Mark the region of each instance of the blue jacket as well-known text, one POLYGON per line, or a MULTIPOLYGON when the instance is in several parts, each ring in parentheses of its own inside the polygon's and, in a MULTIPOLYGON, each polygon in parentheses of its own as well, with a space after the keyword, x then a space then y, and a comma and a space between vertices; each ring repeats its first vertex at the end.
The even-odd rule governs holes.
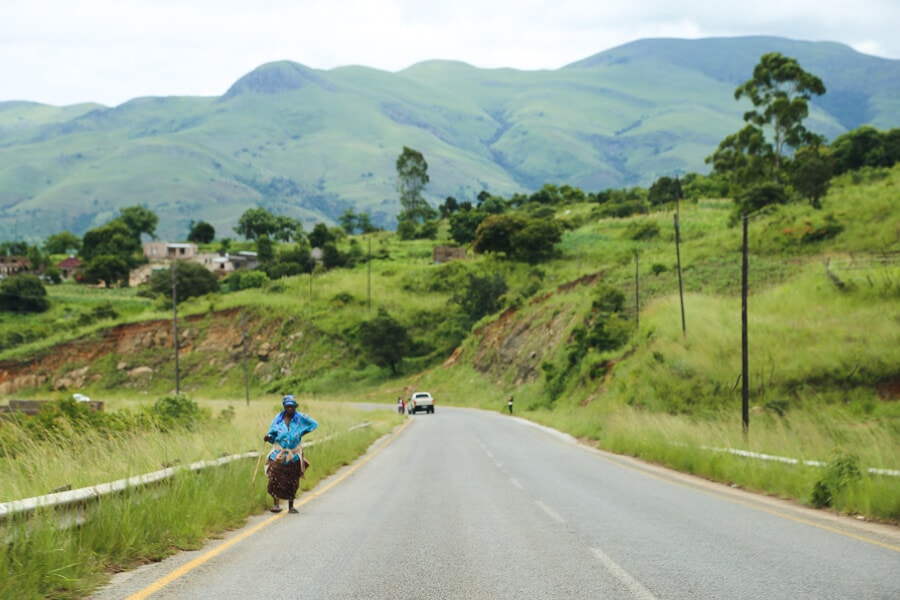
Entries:
MULTIPOLYGON (((290 428, 284 421, 284 412, 282 411, 273 420, 269 428, 269 434, 276 434, 273 443, 278 444, 282 448, 292 450, 300 450, 301 439, 304 434, 314 431, 318 426, 318 422, 305 414, 296 411, 290 423, 290 428)), ((280 451, 276 448, 270 453, 269 458, 273 460, 277 457, 280 451)), ((299 452, 293 456, 292 463, 300 460, 299 452)))

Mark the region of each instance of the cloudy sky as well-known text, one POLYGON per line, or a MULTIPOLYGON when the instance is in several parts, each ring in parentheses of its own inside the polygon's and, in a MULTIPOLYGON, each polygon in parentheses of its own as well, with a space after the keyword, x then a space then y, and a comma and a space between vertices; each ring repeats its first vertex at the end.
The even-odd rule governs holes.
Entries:
POLYGON ((59 106, 92 100, 112 107, 134 97, 179 95, 214 96, 223 94, 234 81, 265 62, 287 59, 321 70, 354 63, 394 72, 427 59, 454 59, 484 68, 554 69, 632 40, 656 37, 692 38, 764 34, 811 41, 839 41, 868 54, 900 60, 900 0, 751 0, 739 3, 720 0, 515 0, 0 0, 0 100, 30 100, 59 106))

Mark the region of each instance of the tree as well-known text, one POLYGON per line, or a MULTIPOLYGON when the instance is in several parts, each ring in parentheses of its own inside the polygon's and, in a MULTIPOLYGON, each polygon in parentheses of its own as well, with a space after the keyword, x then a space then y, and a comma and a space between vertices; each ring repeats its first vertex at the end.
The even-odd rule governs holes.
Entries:
POLYGON ((233 228, 235 232, 249 240, 256 240, 262 235, 274 235, 278 228, 275 216, 263 207, 256 207, 246 210, 239 219, 238 225, 233 228))
POLYGON ((772 148, 766 141, 762 131, 755 127, 747 125, 737 133, 727 136, 712 155, 706 158, 706 163, 712 163, 714 173, 725 175, 729 181, 732 193, 754 183, 768 178, 769 166, 772 162, 772 148))
POLYGON ((215 238, 215 230, 212 225, 202 220, 198 221, 191 220, 189 233, 187 238, 189 242, 200 244, 208 244, 213 242, 215 238))
POLYGON ((760 210, 768 206, 778 204, 786 204, 788 198, 784 186, 779 183, 771 182, 760 182, 749 187, 735 199, 735 208, 731 216, 731 223, 737 223, 739 218, 742 213, 750 214, 760 210))
POLYGON ((498 273, 479 275, 468 271, 466 284, 461 286, 448 302, 459 305, 462 311, 466 316, 469 324, 474 324, 485 316, 497 312, 502 306, 501 299, 508 289, 505 279, 498 273))
POLYGON ((14 276, 8 277, 0 281, 0 310, 8 312, 29 313, 43 312, 49 309, 50 305, 45 287, 36 275, 24 273, 14 276))
POLYGON ((492 215, 483 220, 477 228, 473 245, 473 250, 477 253, 484 253, 489 252, 505 254, 509 258, 513 257, 513 236, 524 228, 527 223, 525 218, 515 215, 492 215))
POLYGON ((364 234, 371 233, 377 230, 377 229, 373 224, 370 216, 368 212, 357 213, 357 228, 364 234))
POLYGON ((80 256, 85 264, 85 277, 88 282, 104 281, 108 286, 121 285, 128 285, 130 269, 139 264, 141 257, 141 245, 139 240, 121 219, 116 219, 103 226, 87 231, 84 236, 80 256))
POLYGON ((845 133, 835 138, 831 144, 831 149, 834 161, 836 174, 857 170, 866 167, 889 167, 897 161, 887 143, 888 136, 872 126, 863 126, 845 133))
POLYGON ((428 165, 422 153, 413 149, 404 146, 402 152, 396 161, 397 181, 397 187, 400 197, 401 211, 397 218, 400 223, 407 221, 417 228, 419 224, 437 218, 437 211, 427 203, 423 196, 424 189, 429 182, 428 165))
POLYGON ((129 281, 130 267, 129 260, 119 255, 102 254, 93 257, 86 264, 84 271, 84 277, 86 282, 91 283, 103 282, 109 287, 128 286, 129 281))
POLYGON ((512 236, 513 258, 532 264, 546 260, 552 257, 557 243, 561 241, 563 230, 561 225, 558 221, 549 219, 530 219, 523 228, 512 236))
POLYGON ((326 269, 338 268, 344 266, 346 263, 347 258, 337 247, 333 241, 328 241, 322 247, 322 263, 326 269))
POLYGON ((73 254, 79 252, 81 245, 81 238, 70 231, 66 230, 56 234, 52 234, 47 237, 43 245, 44 250, 49 254, 73 254))
MULTIPOLYGON (((303 272, 310 272, 314 266, 314 262, 311 258, 310 246, 304 241, 301 243, 297 243, 290 247, 280 249, 277 254, 276 259, 276 265, 292 265, 289 267, 282 267, 286 274, 294 275, 303 272)), ((275 278, 271 272, 269 276, 275 278)))
POLYGON ((744 121, 760 129, 769 128, 774 138, 773 143, 774 170, 778 172, 781 167, 781 160, 786 148, 797 148, 814 142, 819 138, 807 130, 803 123, 809 112, 808 102, 813 95, 821 96, 827 91, 821 79, 803 70, 796 59, 774 52, 763 55, 753 72, 753 77, 737 88, 734 95, 736 100, 746 96, 752 103, 755 109, 744 113, 744 121))
POLYGON ((335 238, 325 223, 319 222, 314 225, 314 226, 311 232, 308 236, 310 246, 314 248, 323 248, 327 242, 334 242, 335 238))
POLYGON ((275 240, 286 242, 298 239, 303 235, 303 227, 302 222, 297 219, 284 215, 276 215, 275 219, 273 236, 275 240))
POLYGON ((651 206, 660 206, 673 203, 679 198, 677 180, 666 176, 657 179, 651 186, 648 193, 648 201, 651 206))
POLYGON ((176 296, 179 303, 189 298, 202 296, 210 293, 219 291, 219 281, 216 275, 200 264, 192 261, 177 261, 167 268, 154 271, 150 277, 149 287, 155 294, 160 295, 168 299, 172 297, 172 270, 175 269, 176 296))
POLYGON ((145 233, 155 240, 156 239, 155 230, 159 220, 157 215, 145 207, 138 205, 120 209, 118 218, 125 224, 139 245, 141 241, 141 234, 145 233))
POLYGON ((438 207, 441 219, 446 219, 459 210, 459 204, 456 198, 452 196, 448 196, 445 200, 445 202, 438 207))
POLYGON ((809 204, 814 208, 821 208, 821 198, 827 194, 833 172, 831 155, 827 148, 813 146, 799 149, 791 163, 791 182, 795 190, 808 200, 809 204))
POLYGON ((28 243, 24 241, 16 241, 14 242, 4 242, 0 243, 0 255, 15 256, 25 256, 28 251, 28 243))
POLYGON ((357 216, 353 208, 347 208, 338 218, 339 223, 346 233, 352 235, 357 225, 357 216))
POLYGON ((808 115, 810 98, 826 93, 825 85, 818 77, 803 70, 796 59, 775 52, 764 54, 754 69, 752 78, 735 89, 734 96, 736 100, 747 97, 755 108, 744 113, 743 119, 747 124, 741 131, 725 138, 714 154, 705 160, 712 164, 715 172, 729 175, 733 194, 738 194, 743 190, 764 180, 775 182, 782 181, 785 174, 783 170, 784 157, 788 150, 797 150, 805 146, 822 144, 823 138, 808 131, 802 122, 808 115))
POLYGON ((383 308, 379 308, 377 316, 371 320, 362 322, 359 327, 358 337, 363 350, 370 360, 378 366, 390 368, 393 375, 398 375, 398 368, 404 357, 408 355, 412 346, 412 341, 404 327, 383 308))
POLYGON ((256 249, 257 247, 257 259, 260 265, 266 265, 272 263, 275 257, 274 245, 268 235, 264 234, 257 239, 256 249))
POLYGON ((40 247, 36 245, 30 245, 27 250, 26 254, 31 272, 43 273, 50 265, 50 260, 48 255, 42 251, 40 247))
POLYGON ((467 210, 453 213, 449 218, 450 229, 449 230, 451 238, 457 243, 463 245, 470 243, 476 238, 476 233, 479 226, 489 215, 484 212, 476 210, 467 210))

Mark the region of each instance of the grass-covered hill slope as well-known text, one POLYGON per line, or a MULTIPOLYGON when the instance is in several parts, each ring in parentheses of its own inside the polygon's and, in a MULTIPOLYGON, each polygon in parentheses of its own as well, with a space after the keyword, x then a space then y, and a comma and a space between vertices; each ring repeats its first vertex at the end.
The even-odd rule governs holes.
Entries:
MULTIPOLYGON (((748 319, 750 430, 745 439, 741 425, 741 227, 729 225, 732 202, 712 199, 680 206, 684 330, 683 332, 672 209, 624 219, 599 218, 594 203, 557 206, 551 215, 567 225, 558 258, 533 266, 477 255, 439 265, 432 263, 432 241, 401 242, 391 233, 371 234, 372 260, 352 268, 276 280, 263 288, 203 297, 179 305, 180 391, 199 398, 243 399, 245 371, 252 395, 290 391, 311 396, 387 401, 417 388, 430 390, 441 403, 503 410, 507 396, 515 395, 517 413, 555 426, 597 444, 745 486, 888 519, 900 519, 900 479, 869 474, 868 468, 900 470, 900 202, 900 168, 848 174, 836 181, 819 211, 796 203, 755 216, 748 225, 749 265, 748 319), (377 361, 360 331, 385 314, 401 325, 410 338, 397 373, 377 361), (742 448, 760 453, 849 465, 850 473, 822 473, 819 468, 754 463, 710 448, 742 448), (477 307, 484 289, 499 294, 496 308, 474 324, 462 306, 477 307)), ((0 317, 4 350, 0 356, 0 390, 7 397, 62 397, 77 389, 99 399, 170 393, 174 388, 172 312, 158 301, 139 297, 131 290, 92 290, 65 285, 51 288, 52 311, 36 317, 0 317)), ((524 206, 522 211, 550 216, 546 207, 524 206)), ((368 239, 350 240, 367 250, 368 239)))
POLYGON ((55 107, 19 102, 0 103, 0 239, 26 238, 36 242, 65 229, 78 233, 105 223, 123 206, 145 205, 161 217, 157 231, 163 239, 185 239, 191 219, 212 222, 220 237, 233 236, 232 228, 245 209, 259 205, 306 221, 332 221, 349 207, 370 213, 375 224, 393 228, 397 205, 395 160, 405 145, 421 151, 430 165, 429 200, 436 204, 449 196, 472 201, 483 189, 499 195, 534 192, 545 183, 569 184, 590 191, 652 183, 658 176, 707 171, 704 160, 724 137, 740 129, 746 105, 733 100, 734 87, 748 78, 762 53, 776 51, 797 58, 803 67, 824 79, 829 93, 814 102, 808 128, 830 138, 866 123, 885 129, 897 126, 900 112, 900 61, 873 58, 838 44, 797 42, 778 38, 752 37, 698 40, 644 40, 613 49, 554 71, 487 70, 449 61, 428 61, 394 74, 362 67, 344 67, 323 71, 286 61, 264 64, 239 80, 221 97, 137 98, 114 108, 91 105, 55 107))

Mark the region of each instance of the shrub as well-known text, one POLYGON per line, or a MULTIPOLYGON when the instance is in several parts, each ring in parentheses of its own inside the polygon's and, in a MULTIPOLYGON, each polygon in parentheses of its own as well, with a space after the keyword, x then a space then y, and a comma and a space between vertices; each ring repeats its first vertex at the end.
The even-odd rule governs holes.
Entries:
POLYGON ((150 410, 150 414, 161 430, 166 431, 178 428, 182 428, 192 431, 196 429, 202 420, 208 419, 210 415, 208 410, 200 408, 196 402, 182 394, 166 396, 156 401, 150 410))
POLYGON ((623 234, 623 239, 638 241, 651 240, 658 237, 660 233, 659 225, 654 221, 641 220, 643 221, 633 221, 627 226, 623 234))
POLYGON ((836 451, 832 460, 825 469, 823 475, 814 485, 811 498, 811 503, 818 508, 829 507, 834 503, 836 496, 848 487, 852 483, 861 479, 861 473, 858 463, 858 458, 854 455, 836 451))
POLYGON ((239 289, 243 290, 262 287, 270 280, 267 274, 261 271, 252 270, 244 272, 240 277, 239 282, 239 289))
POLYGON ((49 309, 50 305, 45 287, 36 275, 28 274, 21 274, 14 276, 8 277, 0 281, 0 310, 9 312, 30 313, 44 312, 49 309))

